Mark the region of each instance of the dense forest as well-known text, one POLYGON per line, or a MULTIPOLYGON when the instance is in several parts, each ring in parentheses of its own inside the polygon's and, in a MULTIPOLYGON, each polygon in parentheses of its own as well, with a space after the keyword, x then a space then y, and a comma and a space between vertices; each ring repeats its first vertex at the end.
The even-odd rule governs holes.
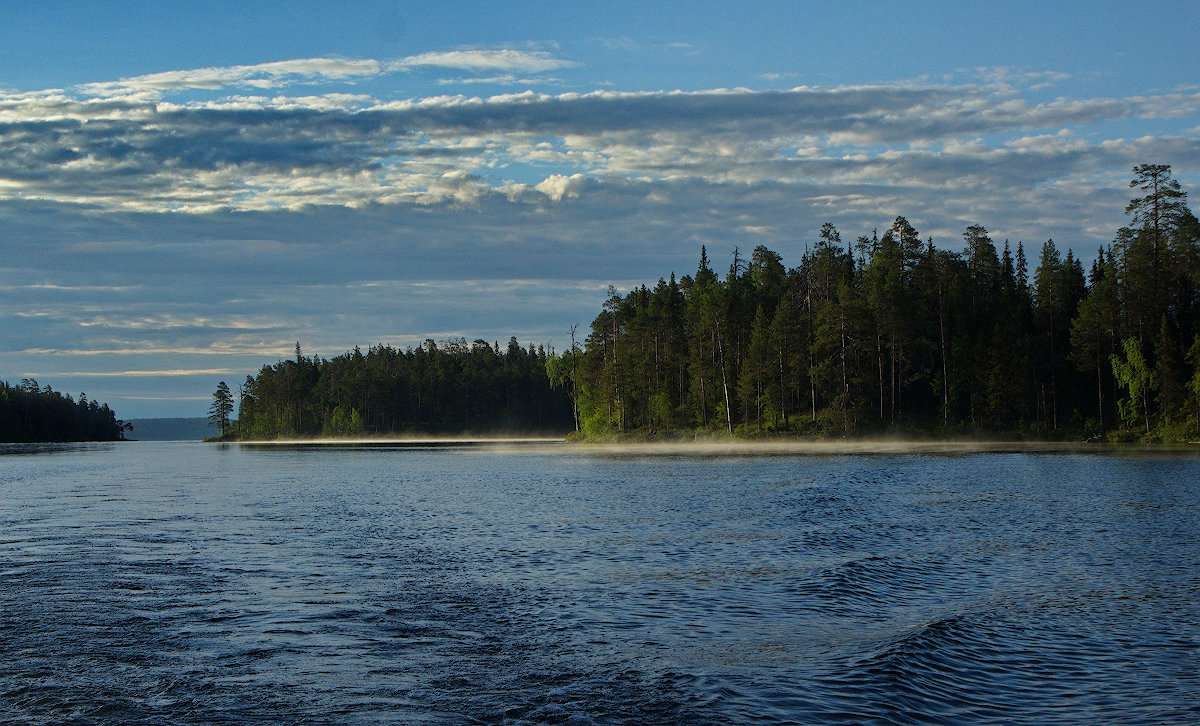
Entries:
POLYGON ((578 425, 586 435, 721 430, 731 433, 789 432, 805 435, 912 433, 1050 438, 1105 436, 1124 439, 1195 441, 1200 431, 1200 226, 1186 204, 1186 195, 1165 165, 1141 165, 1134 169, 1136 195, 1125 210, 1131 221, 1087 268, 1073 253, 1048 240, 1040 247, 1031 277, 1023 244, 998 246, 980 225, 965 229, 962 253, 939 249, 900 216, 885 230, 847 244, 829 223, 795 268, 786 269, 779 254, 759 245, 747 260, 737 249, 723 279, 713 270, 704 248, 696 274, 640 287, 623 296, 612 290, 581 349, 576 346, 551 362, 551 373, 566 379, 578 406, 578 425))
POLYGON ((99 441, 121 440, 129 427, 117 419, 108 405, 88 400, 85 394, 81 394, 78 401, 55 391, 49 386, 42 387, 34 380, 25 378, 19 386, 11 386, 5 381, 0 381, 0 442, 7 443, 99 441))
POLYGON ((209 420, 227 436, 248 439, 378 434, 497 433, 566 432, 572 427, 571 403, 565 391, 551 388, 547 376, 548 352, 542 347, 523 348, 513 337, 505 349, 480 339, 468 344, 464 339, 437 344, 429 339, 420 347, 402 350, 378 344, 364 353, 359 349, 328 359, 304 355, 298 344, 294 358, 263 367, 256 377, 247 377, 241 388, 236 422, 225 417, 232 409, 233 393, 219 385, 209 420))
POLYGON ((234 396, 223 382, 215 395, 210 421, 228 436, 244 438, 395 433, 577 431, 589 439, 611 435, 676 436, 703 433, 821 436, 889 434, 1192 441, 1200 437, 1200 224, 1186 205, 1186 194, 1165 165, 1136 166, 1126 213, 1131 220, 1089 265, 1050 239, 1037 251, 1032 274, 1023 243, 997 245, 980 225, 965 228, 961 253, 937 247, 900 216, 887 229, 848 242, 828 223, 794 269, 763 245, 746 258, 735 248, 727 274, 719 277, 702 247, 696 274, 610 295, 585 338, 560 354, 540 348, 461 340, 398 350, 383 345, 326 360, 302 355, 264 368, 241 386, 237 421, 232 420, 234 396))

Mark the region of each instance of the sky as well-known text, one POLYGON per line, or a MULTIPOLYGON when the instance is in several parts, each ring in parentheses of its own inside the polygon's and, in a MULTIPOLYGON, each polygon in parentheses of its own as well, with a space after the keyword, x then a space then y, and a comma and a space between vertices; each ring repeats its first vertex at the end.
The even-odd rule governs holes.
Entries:
POLYGON ((353 348, 466 338, 567 348, 572 324, 585 331, 609 293, 695 272, 702 245, 718 271, 762 243, 794 267, 828 221, 848 240, 887 228, 899 214, 937 246, 958 252, 967 225, 982 224, 997 243, 1023 244, 1032 262, 1048 238, 1089 263, 1124 223, 1132 166, 1167 163, 1188 192, 1200 183, 1200 3, 1085 2, 788 2, 186 2, 0 2, 0 380, 30 379, 110 404, 120 418, 205 415, 220 379, 233 386, 296 349, 330 358, 353 348))

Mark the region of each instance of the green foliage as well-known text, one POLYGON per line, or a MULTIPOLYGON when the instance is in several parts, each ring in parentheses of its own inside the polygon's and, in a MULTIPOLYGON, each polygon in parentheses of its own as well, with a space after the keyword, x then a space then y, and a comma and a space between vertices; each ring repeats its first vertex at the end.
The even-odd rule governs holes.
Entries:
POLYGON ((341 405, 335 406, 329 419, 323 424, 322 434, 327 436, 342 437, 350 437, 363 435, 366 431, 360 412, 355 408, 351 408, 349 415, 341 405))
POLYGON ((1191 374, 1187 384, 1188 392, 1188 408, 1191 412, 1192 422, 1191 436, 1200 435, 1200 334, 1196 334, 1187 354, 1187 359, 1191 366, 1191 374))
POLYGON ((1110 358, 1115 378, 1119 386, 1127 391, 1127 396, 1118 400, 1117 405, 1123 423, 1130 428, 1137 427, 1140 419, 1145 421, 1145 433, 1150 434, 1149 403, 1149 395, 1156 386, 1154 374, 1142 353, 1140 341, 1132 337, 1122 341, 1123 357, 1114 353, 1110 358))
MULTIPOLYGON (((1135 226, 1119 230, 1110 249, 1102 249, 1088 276, 1072 250, 1061 251, 1051 239, 1044 244, 1031 277, 1022 243, 999 252, 982 225, 966 227, 961 254, 938 249, 900 216, 881 235, 860 236, 853 250, 843 247, 839 231, 828 223, 795 268, 786 269, 779 254, 758 245, 747 263, 736 248, 727 276, 717 277, 704 247, 695 275, 620 295, 613 289, 592 326, 573 375, 583 433, 592 437, 670 431, 848 435, 885 432, 917 432, 1036 437, 1095 436, 1122 426, 1141 437, 1174 441, 1200 430, 1200 342, 1192 345, 1184 362, 1177 341, 1200 338, 1200 224, 1184 204, 1186 195, 1164 165, 1137 166, 1133 185, 1146 193, 1128 205, 1135 226)), ((558 386, 567 381, 563 360, 551 363, 550 378, 558 386)))

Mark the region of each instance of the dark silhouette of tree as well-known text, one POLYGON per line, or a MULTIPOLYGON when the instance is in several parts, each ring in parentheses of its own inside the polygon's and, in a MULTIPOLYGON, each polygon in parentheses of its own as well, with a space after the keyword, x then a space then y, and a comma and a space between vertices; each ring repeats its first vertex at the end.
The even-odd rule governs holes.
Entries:
POLYGON ((462 338, 438 343, 428 339, 422 346, 401 350, 379 344, 365 351, 359 348, 329 359, 305 355, 298 349, 296 358, 264 367, 242 385, 242 398, 235 430, 242 439, 270 439, 295 437, 510 432, 567 432, 573 427, 572 399, 564 389, 552 387, 548 373, 550 356, 543 347, 522 346, 512 337, 505 349, 479 338, 470 344, 462 338))
POLYGON ((1158 270, 1161 253, 1165 246, 1165 240, 1172 230, 1178 227, 1185 214, 1189 214, 1186 205, 1186 192, 1182 191, 1180 183, 1171 177, 1170 165, 1154 164, 1142 164, 1132 169, 1135 177, 1129 184, 1130 188, 1137 188, 1146 193, 1144 197, 1135 198, 1127 205, 1126 214, 1130 216, 1135 224, 1147 232, 1151 239, 1151 266, 1158 270))
POLYGON ((116 418, 114 413, 108 406, 87 398, 86 394, 81 394, 77 402, 71 396, 58 393, 49 386, 40 386, 36 380, 25 377, 18 386, 11 386, 5 381, 0 381, 0 443, 64 442, 87 441, 111 441, 125 439, 125 433, 132 430, 132 426, 116 418))
POLYGON ((234 410, 233 396, 226 382, 220 381, 213 395, 213 400, 209 410, 208 423, 218 429, 220 436, 224 437, 229 430, 231 418, 234 410))

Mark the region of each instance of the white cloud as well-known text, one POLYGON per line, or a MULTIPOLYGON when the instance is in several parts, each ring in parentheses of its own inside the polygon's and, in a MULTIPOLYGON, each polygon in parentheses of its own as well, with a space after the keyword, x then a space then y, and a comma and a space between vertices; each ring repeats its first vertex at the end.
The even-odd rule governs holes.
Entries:
POLYGON ((285 355, 292 350, 293 341, 274 341, 249 344, 236 344, 229 341, 220 341, 208 346, 190 347, 157 344, 146 342, 135 347, 115 347, 76 349, 54 348, 28 348, 12 352, 28 356, 98 357, 109 356, 131 357, 136 356, 159 357, 168 355, 205 356, 280 356, 285 355))
POLYGON ((48 374, 44 372, 22 374, 27 377, 40 378, 52 375, 61 377, 82 378, 142 377, 180 377, 229 375, 240 372, 236 369, 226 368, 205 368, 201 369, 133 370, 105 371, 57 371, 48 374))
POLYGON ((537 78, 519 77, 512 74, 502 74, 504 75, 477 77, 464 77, 439 79, 437 83, 444 86, 459 85, 539 85, 562 84, 562 79, 549 77, 537 78))
POLYGON ((317 80, 346 80, 351 78, 377 75, 382 70, 379 61, 367 59, 308 58, 249 65, 204 68, 148 74, 115 81, 80 85, 73 90, 81 93, 101 96, 145 90, 161 91, 187 89, 217 89, 233 85, 240 85, 261 88, 274 88, 297 82, 309 82, 317 80))
POLYGON ((389 63, 387 68, 397 70, 410 70, 426 67, 444 68, 480 72, 514 72, 533 73, 549 71, 576 66, 574 62, 556 58, 545 52, 539 51, 534 52, 502 49, 500 50, 472 50, 437 52, 429 52, 411 56, 389 63))
POLYGON ((212 397, 209 395, 184 395, 162 394, 144 394, 140 395, 117 395, 114 400, 131 401, 170 402, 211 401, 212 397))
POLYGON ((582 174, 577 173, 568 177, 560 174, 551 175, 533 187, 553 201, 557 202, 566 197, 577 197, 586 179, 582 174))
MULTIPOLYGON (((110 81, 82 84, 71 89, 74 93, 104 98, 138 96, 143 100, 150 100, 165 92, 188 90, 216 90, 232 87, 275 89, 293 85, 323 82, 347 82, 393 72, 406 72, 424 68, 437 68, 497 74, 537 73, 576 66, 574 62, 554 57, 546 51, 494 50, 468 50, 424 53, 386 62, 370 59, 325 58, 321 57, 269 62, 257 64, 166 71, 110 81)), ((491 77, 493 81, 516 77, 500 75, 491 77)))
POLYGON ((1003 87, 1024 87, 1030 90, 1044 90, 1071 79, 1071 74, 1058 71, 1036 71, 1027 69, 1004 66, 997 67, 982 67, 975 69, 975 74, 988 83, 1003 87))

